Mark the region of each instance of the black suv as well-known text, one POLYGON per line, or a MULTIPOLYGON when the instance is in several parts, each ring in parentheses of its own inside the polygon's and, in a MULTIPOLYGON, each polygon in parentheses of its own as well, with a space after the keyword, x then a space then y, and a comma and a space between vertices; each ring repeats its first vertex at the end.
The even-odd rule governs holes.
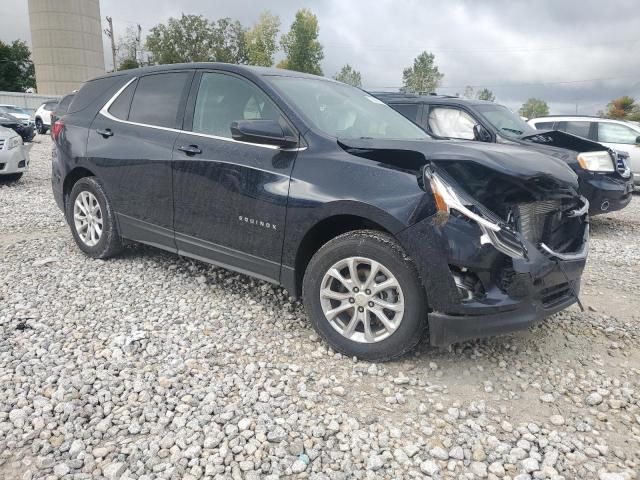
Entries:
POLYGON ((371 360, 390 359, 416 346, 427 326, 430 343, 436 346, 525 327, 574 303, 588 250, 588 203, 577 194, 577 177, 563 161, 521 147, 430 140, 424 131, 376 98, 360 90, 332 80, 290 71, 224 64, 204 63, 152 67, 111 74, 86 82, 54 129, 53 192, 80 249, 92 258, 106 258, 118 254, 126 238, 281 284, 295 297, 302 295, 311 322, 322 337, 341 353, 371 360))
POLYGON ((577 173, 579 180, 579 192, 589 200, 591 206, 590 214, 595 215, 622 209, 631 201, 633 189, 633 179, 629 165, 627 153, 614 151, 599 143, 559 131, 539 131, 530 126, 505 106, 493 102, 440 95, 417 96, 413 94, 374 92, 373 94, 438 138, 472 140, 493 143, 514 144, 537 150, 563 160, 577 173))

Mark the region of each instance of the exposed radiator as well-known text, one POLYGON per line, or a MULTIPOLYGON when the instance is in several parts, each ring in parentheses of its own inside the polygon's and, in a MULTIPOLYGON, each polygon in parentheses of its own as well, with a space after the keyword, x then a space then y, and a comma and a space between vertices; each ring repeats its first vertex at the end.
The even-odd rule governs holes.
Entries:
POLYGON ((541 242, 543 237, 546 220, 549 214, 561 209, 561 202, 554 200, 520 204, 517 206, 518 219, 518 229, 523 236, 532 243, 537 244, 541 242))

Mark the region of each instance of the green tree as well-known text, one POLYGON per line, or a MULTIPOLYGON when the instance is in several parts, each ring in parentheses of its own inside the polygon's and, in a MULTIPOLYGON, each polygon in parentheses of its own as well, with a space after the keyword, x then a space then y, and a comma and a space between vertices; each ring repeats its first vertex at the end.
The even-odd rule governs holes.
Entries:
POLYGON ((341 68, 340 72, 333 77, 334 79, 353 86, 361 88, 362 86, 362 80, 360 72, 354 69, 348 64, 346 64, 341 68))
POLYGON ((544 100, 533 98, 529 98, 521 107, 519 110, 519 114, 524 117, 528 119, 544 116, 549 114, 549 108, 547 104, 544 100))
POLYGON ((477 96, 477 100, 482 100, 494 102, 495 100, 495 96, 492 91, 486 88, 481 89, 483 90, 478 91, 477 96))
POLYGON ((434 54, 424 51, 414 59, 414 65, 403 70, 403 87, 401 91, 417 93, 427 93, 434 92, 444 76, 438 69, 434 62, 434 54))
POLYGON ((215 33, 213 25, 203 15, 186 15, 182 14, 180 18, 170 18, 166 24, 158 24, 151 29, 146 41, 146 48, 150 52, 153 62, 161 64, 207 61, 212 61, 212 44, 215 33))
POLYGON ((623 96, 613 100, 607 105, 607 110, 604 116, 607 118, 625 120, 632 120, 640 118, 640 105, 636 104, 634 98, 629 96, 623 96))
POLYGON ((138 68, 140 66, 137 60, 133 58, 126 58, 120 61, 119 60, 117 71, 121 71, 138 68))
POLYGON ((278 50, 277 37, 280 26, 280 18, 268 12, 264 12, 260 15, 260 19, 245 33, 245 38, 247 53, 247 60, 249 64, 263 66, 272 66, 274 54, 278 50))
POLYGON ((247 51, 245 39, 245 30, 240 23, 229 18, 223 18, 212 24, 213 28, 211 43, 212 50, 211 55, 212 60, 220 62, 240 64, 247 62, 247 51))
POLYGON ((31 59, 31 53, 26 43, 20 40, 16 40, 9 44, 0 41, 0 90, 18 92, 23 92, 30 88, 35 88, 36 84, 35 77, 35 71, 33 63, 31 59))
POLYGON ((281 46, 287 57, 277 65, 282 68, 319 75, 323 75, 320 63, 324 57, 323 48, 318 40, 319 32, 317 17, 308 9, 302 9, 297 12, 289 32, 281 37, 281 46))

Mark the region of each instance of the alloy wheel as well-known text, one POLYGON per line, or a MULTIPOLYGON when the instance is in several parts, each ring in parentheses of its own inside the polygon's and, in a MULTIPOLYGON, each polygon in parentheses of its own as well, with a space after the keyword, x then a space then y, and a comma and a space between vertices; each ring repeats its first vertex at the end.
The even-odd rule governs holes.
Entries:
POLYGON ((98 244, 102 235, 103 229, 103 217, 99 202, 95 196, 90 191, 82 191, 77 195, 74 205, 74 222, 77 234, 85 245, 92 247, 98 244))
POLYGON ((320 299, 323 312, 328 322, 343 336, 353 341, 363 343, 374 343, 384 340, 394 333, 400 325, 405 311, 404 296, 401 286, 395 276, 381 263, 365 257, 349 257, 335 263, 326 273, 322 281, 320 291, 320 299))

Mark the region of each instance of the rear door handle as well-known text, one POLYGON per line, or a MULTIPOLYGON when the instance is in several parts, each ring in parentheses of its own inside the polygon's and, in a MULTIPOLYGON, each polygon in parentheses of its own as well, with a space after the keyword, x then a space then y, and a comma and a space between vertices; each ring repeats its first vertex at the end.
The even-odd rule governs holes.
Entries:
POLYGON ((202 153, 202 150, 196 145, 189 145, 185 146, 181 146, 177 149, 184 152, 188 155, 191 156, 202 153))
POLYGON ((114 135, 111 129, 107 128, 108 129, 100 129, 96 130, 96 134, 97 133, 105 138, 106 138, 110 137, 114 135))

